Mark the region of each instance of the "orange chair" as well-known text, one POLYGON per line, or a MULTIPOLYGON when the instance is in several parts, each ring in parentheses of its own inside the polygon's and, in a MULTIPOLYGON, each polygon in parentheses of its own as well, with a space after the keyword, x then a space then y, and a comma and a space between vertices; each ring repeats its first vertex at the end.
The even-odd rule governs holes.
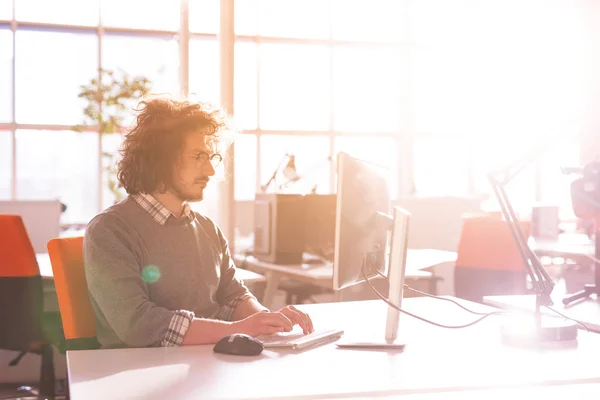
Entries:
POLYGON ((43 305, 43 284, 33 247, 30 240, 21 216, 15 215, 0 214, 0 348, 19 352, 19 355, 8 365, 15 366, 28 353, 40 354, 42 358, 41 365, 39 388, 35 389, 25 386, 18 390, 45 397, 53 397, 55 393, 55 379, 52 344, 53 338, 62 337, 60 331, 60 315, 56 313, 45 313, 43 305))
POLYGON ((53 271, 59 306, 62 318, 63 328, 66 340, 66 349, 71 350, 99 348, 96 338, 95 315, 89 298, 83 262, 83 237, 66 237, 53 239, 48 242, 48 249, 53 271))
MULTIPOLYGON (((454 276, 455 296, 473 301, 482 302, 484 296, 493 295, 523 294, 528 293, 526 282, 527 271, 517 246, 505 221, 496 215, 478 215, 464 218, 457 253, 454 276)), ((520 226, 526 238, 529 238, 531 223, 527 221, 521 221, 520 226)))

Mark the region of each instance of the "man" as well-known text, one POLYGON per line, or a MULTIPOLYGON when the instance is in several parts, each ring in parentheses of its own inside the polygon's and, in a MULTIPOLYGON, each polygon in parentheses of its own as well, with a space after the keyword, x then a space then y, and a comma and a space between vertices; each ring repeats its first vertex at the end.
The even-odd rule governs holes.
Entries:
POLYGON ((208 109, 202 104, 157 98, 142 102, 135 126, 125 137, 121 150, 122 158, 118 166, 118 177, 129 197, 100 213, 89 224, 84 235, 84 254, 85 270, 91 302, 96 314, 97 339, 103 347, 136 347, 211 344, 232 333, 243 333, 254 336, 291 330, 297 323, 306 334, 314 330, 309 316, 290 305, 274 313, 264 308, 237 277, 226 239, 211 219, 190 210, 188 203, 202 200, 204 191, 222 157, 217 151, 225 124, 219 112, 208 109))

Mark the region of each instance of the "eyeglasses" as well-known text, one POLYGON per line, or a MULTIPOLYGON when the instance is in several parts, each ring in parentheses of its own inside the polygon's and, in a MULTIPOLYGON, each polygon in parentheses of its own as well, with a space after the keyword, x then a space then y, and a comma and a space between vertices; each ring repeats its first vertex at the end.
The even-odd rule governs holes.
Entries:
POLYGON ((206 162, 210 161, 213 167, 214 168, 218 167, 221 162, 222 162, 222 158, 221 154, 217 153, 210 154, 205 152, 200 152, 191 156, 195 159, 197 168, 201 168, 206 162))

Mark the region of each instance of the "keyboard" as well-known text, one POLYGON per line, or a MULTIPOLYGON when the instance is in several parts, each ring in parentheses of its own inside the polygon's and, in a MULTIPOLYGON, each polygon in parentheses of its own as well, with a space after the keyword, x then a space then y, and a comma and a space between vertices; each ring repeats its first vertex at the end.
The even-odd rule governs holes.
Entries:
POLYGON ((330 329, 326 330, 315 331, 309 334, 298 333, 294 331, 286 333, 258 336, 257 338, 263 345, 265 349, 274 348, 287 348, 295 350, 300 350, 338 339, 343 335, 344 331, 339 329, 330 329))

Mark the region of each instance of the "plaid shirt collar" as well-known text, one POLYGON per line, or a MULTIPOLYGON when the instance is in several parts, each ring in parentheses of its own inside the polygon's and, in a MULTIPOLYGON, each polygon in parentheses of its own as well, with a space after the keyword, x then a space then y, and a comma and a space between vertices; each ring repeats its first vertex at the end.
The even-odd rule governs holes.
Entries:
MULTIPOLYGON (((149 194, 138 193, 131 196, 137 203, 153 217, 155 221, 161 225, 164 225, 170 216, 176 218, 174 214, 155 198, 149 194)), ((191 220, 195 217, 188 203, 186 202, 183 207, 182 216, 191 220)))

